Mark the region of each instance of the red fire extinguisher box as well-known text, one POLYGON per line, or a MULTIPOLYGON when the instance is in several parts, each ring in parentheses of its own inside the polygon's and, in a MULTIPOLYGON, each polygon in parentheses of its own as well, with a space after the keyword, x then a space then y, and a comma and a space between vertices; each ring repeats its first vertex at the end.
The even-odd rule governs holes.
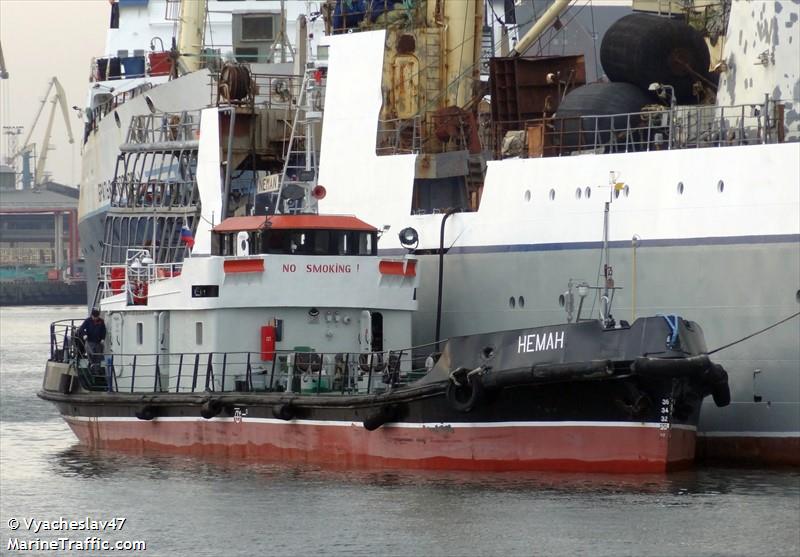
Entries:
POLYGON ((276 337, 276 328, 271 325, 266 325, 261 327, 260 331, 261 347, 261 361, 272 361, 275 355, 276 337))

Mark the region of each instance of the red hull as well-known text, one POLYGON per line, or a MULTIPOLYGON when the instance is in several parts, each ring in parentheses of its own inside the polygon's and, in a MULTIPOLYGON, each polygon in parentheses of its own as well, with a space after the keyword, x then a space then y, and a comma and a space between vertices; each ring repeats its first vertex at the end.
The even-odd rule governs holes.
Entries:
POLYGON ((697 458, 704 462, 728 464, 733 463, 743 465, 791 466, 795 467, 800 466, 800 437, 732 436, 701 436, 698 440, 697 458))
POLYGON ((304 421, 283 422, 275 420, 191 419, 158 419, 151 421, 115 418, 105 419, 64 417, 82 444, 94 447, 133 451, 158 450, 204 455, 315 463, 332 466, 500 471, 513 470, 549 470, 615 472, 660 472, 690 464, 695 455, 695 432, 693 428, 673 427, 668 430, 660 430, 657 424, 594 424, 562 422, 551 424, 392 424, 371 432, 357 424, 304 421))

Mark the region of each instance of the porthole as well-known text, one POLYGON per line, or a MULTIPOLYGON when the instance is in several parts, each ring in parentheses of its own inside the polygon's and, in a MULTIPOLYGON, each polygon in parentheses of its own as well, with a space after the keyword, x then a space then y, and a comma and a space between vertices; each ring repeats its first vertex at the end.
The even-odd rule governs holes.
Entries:
POLYGON ((513 296, 509 298, 509 307, 512 309, 514 309, 516 305, 516 301, 514 297, 513 296))
POLYGON ((531 192, 530 190, 526 190, 524 194, 524 198, 525 202, 530 202, 531 198, 531 192))
POLYGON ((587 186, 584 193, 586 199, 589 199, 591 196, 591 188, 587 186))
POLYGON ((620 189, 619 189, 616 187, 614 187, 613 194, 614 198, 617 199, 619 198, 620 193, 620 189))
POLYGON ((623 194, 625 198, 629 197, 630 189, 628 185, 625 185, 623 188, 623 194))
POLYGON ((119 116, 117 112, 115 110, 114 115, 115 122, 118 128, 121 128, 121 121, 119 116))
POLYGON ((800 288, 796 293, 796 300, 800 305, 800 288))
POLYGON ((575 192, 575 195, 576 199, 580 200, 582 196, 582 192, 581 188, 577 188, 575 192))
POLYGON ((553 189, 551 189, 549 193, 549 198, 552 202, 555 198, 555 190, 553 189))
POLYGON ((518 305, 520 309, 524 308, 525 304, 525 300, 523 296, 519 296, 518 299, 518 305))
POLYGON ((724 182, 725 181, 719 180, 717 184, 717 190, 719 193, 723 193, 725 185, 724 182))
POLYGON ((677 186, 677 192, 680 196, 681 195, 684 193, 684 186, 683 182, 679 182, 677 186))
POLYGON ((148 108, 151 114, 155 114, 157 112, 153 102, 149 95, 145 95, 145 101, 148 108))

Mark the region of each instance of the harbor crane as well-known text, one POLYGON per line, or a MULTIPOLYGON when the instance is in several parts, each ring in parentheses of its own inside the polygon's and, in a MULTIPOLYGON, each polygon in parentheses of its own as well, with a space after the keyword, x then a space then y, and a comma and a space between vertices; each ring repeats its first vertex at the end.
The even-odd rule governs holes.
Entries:
POLYGON ((65 93, 58 79, 54 76, 50 80, 45 94, 23 144, 17 151, 12 158, 19 156, 26 157, 33 147, 30 140, 45 106, 49 100, 52 106, 49 115, 43 139, 40 147, 34 175, 34 186, 41 186, 45 180, 45 170, 57 105, 59 106, 65 123, 70 144, 75 143, 71 128, 65 93), (55 92, 50 99, 52 91, 55 92))

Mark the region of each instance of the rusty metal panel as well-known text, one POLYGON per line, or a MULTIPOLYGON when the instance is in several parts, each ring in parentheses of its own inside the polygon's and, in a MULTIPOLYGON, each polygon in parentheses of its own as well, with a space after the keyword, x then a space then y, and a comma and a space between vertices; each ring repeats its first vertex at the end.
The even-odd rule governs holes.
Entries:
POLYGON ((586 80, 585 64, 583 55, 555 56, 531 58, 516 57, 494 58, 490 60, 491 78, 492 114, 495 122, 524 122, 525 120, 538 119, 557 111, 559 101, 567 91, 584 84, 586 80))
POLYGON ((495 150, 499 151, 501 141, 508 131, 522 131, 526 129, 526 122, 542 119, 556 112, 560 101, 568 91, 585 84, 586 80, 585 62, 583 55, 565 56, 525 57, 499 57, 490 59, 490 83, 493 130, 496 140, 495 150))
POLYGON ((417 115, 419 108, 418 102, 419 96, 419 62, 415 55, 409 54, 398 54, 393 61, 392 84, 392 97, 394 101, 394 106, 397 118, 406 119, 411 118, 417 115))

